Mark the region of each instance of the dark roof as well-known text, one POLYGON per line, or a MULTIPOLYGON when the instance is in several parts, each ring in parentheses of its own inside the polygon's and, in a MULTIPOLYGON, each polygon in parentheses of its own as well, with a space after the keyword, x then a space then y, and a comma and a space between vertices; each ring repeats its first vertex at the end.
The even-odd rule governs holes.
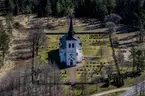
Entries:
MULTIPOLYGON (((60 38, 60 42, 61 44, 60 48, 63 49, 67 48, 66 47, 66 39, 68 36, 68 34, 65 34, 64 36, 60 38)), ((73 38, 67 38, 70 40, 76 40, 78 42, 76 43, 81 43, 81 41, 79 37, 73 36, 73 38)))
POLYGON ((67 35, 66 40, 77 40, 73 37, 70 37, 68 36, 67 35))
POLYGON ((67 40, 75 40, 74 36, 75 34, 73 27, 73 23, 72 16, 70 16, 70 24, 69 28, 68 35, 66 39, 67 40))

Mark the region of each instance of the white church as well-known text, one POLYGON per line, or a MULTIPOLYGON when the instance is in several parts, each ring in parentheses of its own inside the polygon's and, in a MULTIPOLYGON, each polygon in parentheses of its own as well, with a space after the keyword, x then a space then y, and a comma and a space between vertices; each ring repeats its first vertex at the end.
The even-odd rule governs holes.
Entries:
POLYGON ((59 53, 60 61, 61 63, 65 63, 67 67, 68 66, 75 66, 79 63, 81 63, 83 59, 82 44, 80 38, 75 36, 75 33, 73 27, 72 16, 70 19, 70 24, 68 33, 66 34, 62 37, 60 39, 59 53))

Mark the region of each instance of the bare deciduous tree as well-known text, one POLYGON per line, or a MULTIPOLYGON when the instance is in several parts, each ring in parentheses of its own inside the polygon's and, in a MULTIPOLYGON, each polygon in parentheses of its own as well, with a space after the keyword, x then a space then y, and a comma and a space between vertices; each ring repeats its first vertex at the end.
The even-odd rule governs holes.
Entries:
POLYGON ((35 73, 38 75, 35 79, 37 78, 37 81, 34 83, 31 82, 31 65, 23 66, 19 68, 17 68, 9 72, 0 82, 0 95, 3 96, 8 96, 8 94, 12 95, 13 96, 46 96, 64 96, 64 90, 61 84, 61 77, 57 68, 54 69, 49 65, 43 62, 43 63, 40 64, 35 66, 37 72, 35 73))
POLYGON ((118 64, 122 67, 123 67, 124 62, 125 62, 123 53, 119 52, 118 52, 117 56, 116 56, 118 64))
POLYGON ((88 73, 87 68, 84 68, 84 69, 80 77, 80 80, 82 84, 81 85, 81 89, 82 93, 81 94, 82 96, 86 96, 90 95, 90 94, 87 89, 87 87, 88 85, 84 83, 90 82, 89 81, 89 71, 88 73))
POLYGON ((0 53, 2 53, 3 64, 4 64, 6 52, 7 52, 9 47, 9 43, 10 39, 8 33, 7 35, 7 30, 5 28, 1 20, 0 22, 0 53))
POLYGON ((121 17, 119 15, 115 14, 112 15, 111 13, 110 15, 106 16, 105 20, 106 24, 106 28, 108 28, 108 31, 110 43, 112 50, 112 57, 113 55, 115 65, 117 70, 117 75, 119 76, 117 76, 115 81, 117 81, 116 84, 118 87, 122 86, 123 84, 123 79, 120 77, 121 73, 120 75, 120 70, 117 60, 115 53, 115 50, 112 37, 112 33, 116 32, 116 26, 119 22, 121 19, 121 17))
POLYGON ((29 36, 30 42, 31 42, 33 47, 35 48, 33 48, 34 50, 34 55, 38 56, 38 52, 40 48, 48 47, 45 45, 49 45, 47 43, 47 36, 46 36, 42 27, 42 25, 40 21, 39 23, 35 23, 32 27, 31 29, 33 30, 30 30, 29 36))
POLYGON ((48 43, 47 42, 47 38, 43 30, 41 22, 38 23, 38 22, 34 24, 31 29, 33 30, 30 30, 29 37, 28 37, 30 41, 30 42, 32 45, 32 69, 31 67, 32 71, 31 69, 32 73, 32 81, 34 81, 33 72, 34 74, 34 66, 35 58, 37 58, 39 51, 40 48, 45 48, 46 47, 47 48, 48 43))

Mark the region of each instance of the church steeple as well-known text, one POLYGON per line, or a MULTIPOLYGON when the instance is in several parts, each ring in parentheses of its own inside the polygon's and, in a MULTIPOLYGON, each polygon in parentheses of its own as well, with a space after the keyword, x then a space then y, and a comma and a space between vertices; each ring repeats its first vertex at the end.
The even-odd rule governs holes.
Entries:
POLYGON ((73 27, 73 23, 72 16, 70 16, 70 22, 68 34, 69 37, 73 37, 75 33, 73 27))

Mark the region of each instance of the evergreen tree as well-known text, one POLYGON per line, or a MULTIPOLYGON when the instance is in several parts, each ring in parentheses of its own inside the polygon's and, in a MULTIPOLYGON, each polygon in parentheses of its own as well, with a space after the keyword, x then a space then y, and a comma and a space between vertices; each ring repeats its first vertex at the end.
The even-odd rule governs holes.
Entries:
POLYGON ((131 53, 130 58, 132 61, 132 71, 134 74, 135 70, 135 67, 137 62, 135 61, 137 61, 136 58, 137 49, 134 47, 130 49, 132 50, 130 51, 131 53))
POLYGON ((5 28, 2 23, 2 21, 0 21, 0 50, 2 53, 3 65, 4 63, 5 55, 9 47, 9 36, 6 32, 5 28))
POLYGON ((5 5, 7 13, 13 13, 13 12, 15 5, 13 0, 5 0, 5 5))
POLYGON ((137 28, 140 29, 139 38, 141 42, 142 40, 144 26, 145 14, 145 5, 144 0, 5 0, 6 8, 7 9, 7 13, 12 13, 15 15, 21 14, 24 13, 29 13, 28 10, 28 8, 30 12, 30 9, 32 13, 36 13, 38 17, 48 16, 50 15, 58 17, 67 16, 73 8, 75 12, 75 16, 80 17, 91 17, 96 18, 102 20, 109 14, 113 13, 118 14, 123 18, 122 21, 122 23, 132 25, 132 26, 137 28))
POLYGON ((107 5, 106 6, 108 10, 108 14, 110 14, 114 12, 115 10, 116 4, 116 0, 107 0, 107 5))
POLYGON ((6 17, 6 27, 8 35, 12 36, 12 34, 13 26, 12 26, 14 21, 13 20, 13 15, 11 14, 7 14, 6 17))

